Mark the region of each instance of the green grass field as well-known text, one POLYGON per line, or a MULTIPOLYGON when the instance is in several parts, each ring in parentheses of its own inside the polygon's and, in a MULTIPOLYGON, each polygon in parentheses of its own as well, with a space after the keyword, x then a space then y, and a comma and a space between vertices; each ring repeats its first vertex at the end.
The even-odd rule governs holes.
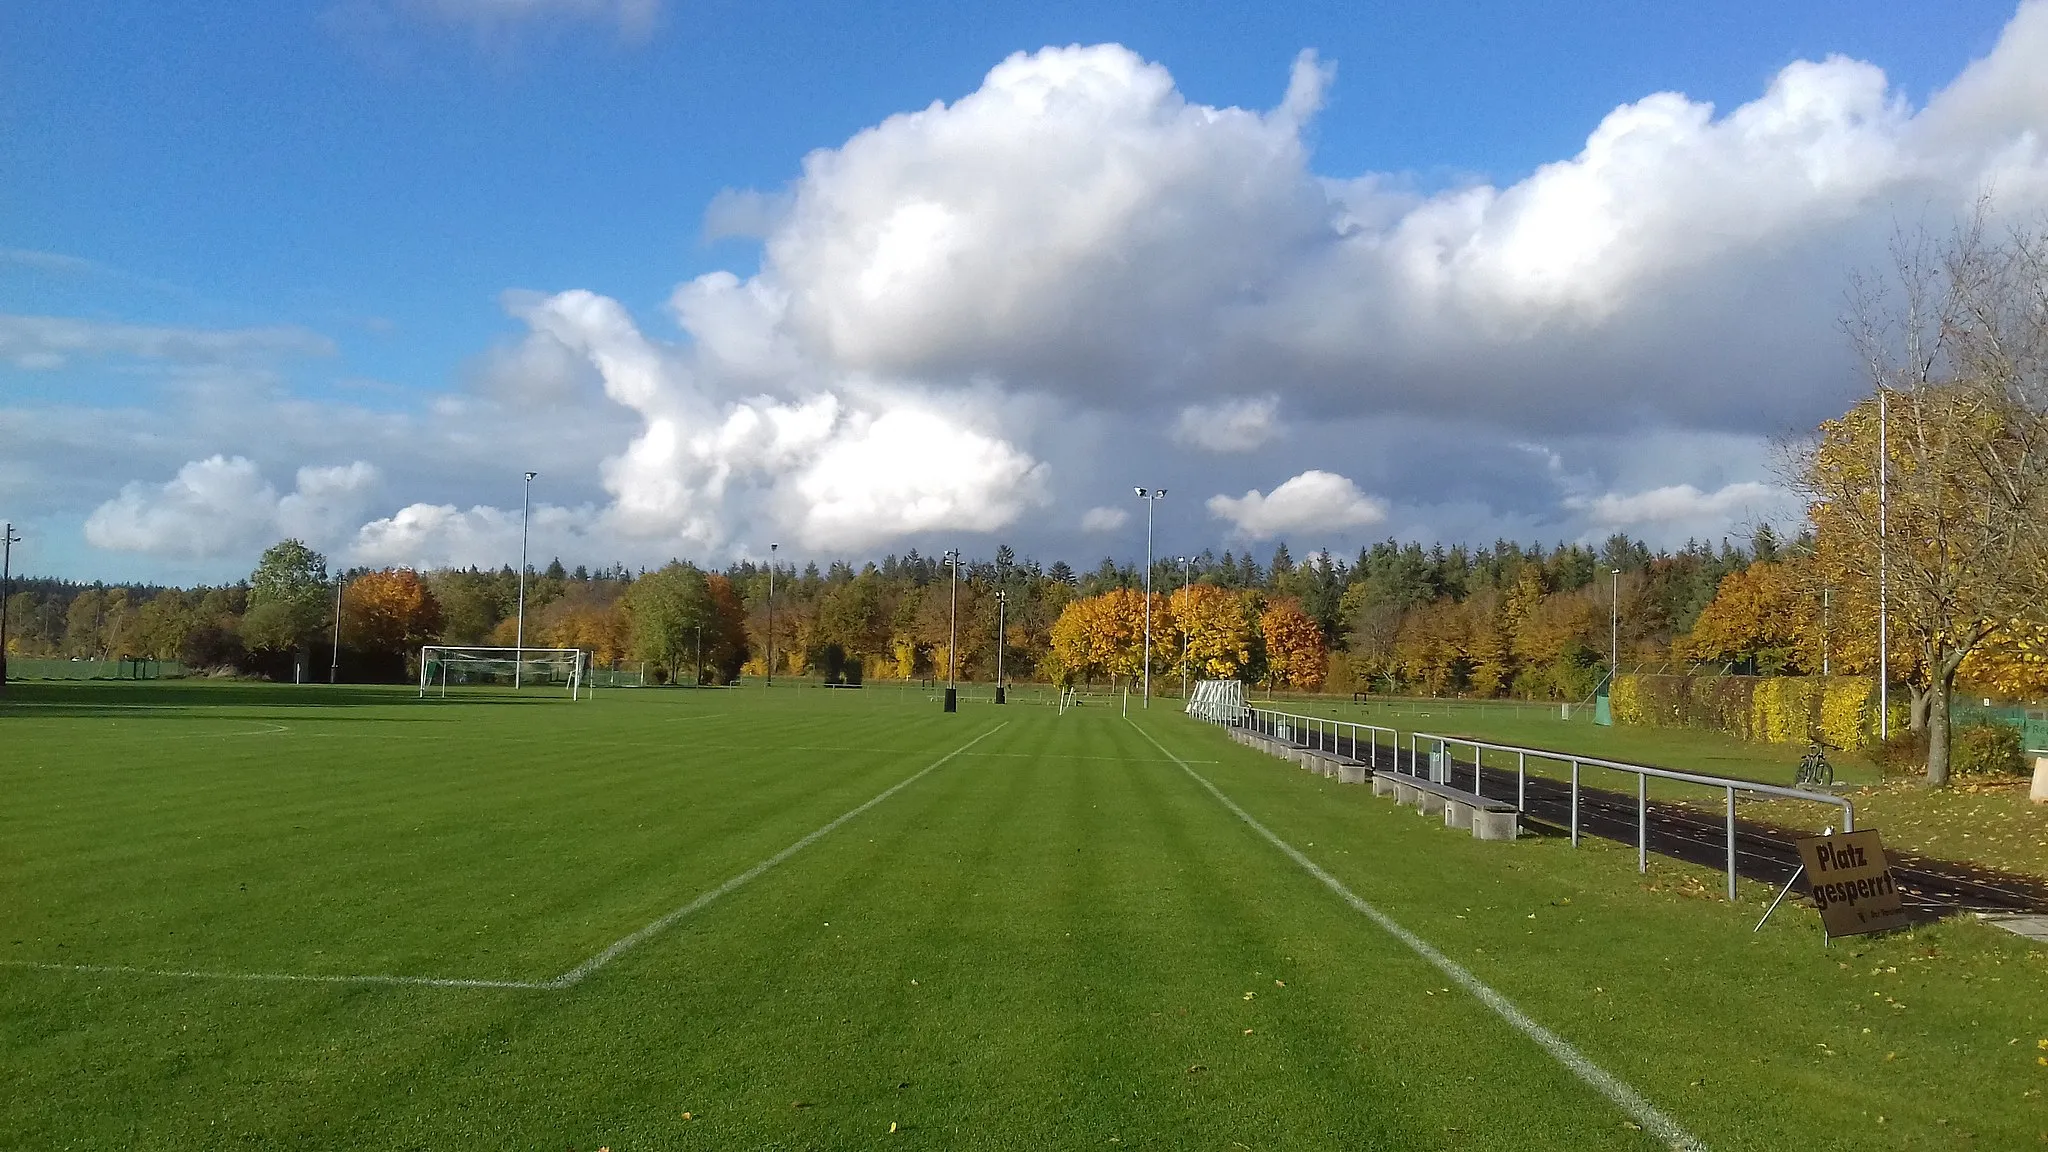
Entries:
POLYGON ((163 683, 14 687, 0 716, 0 1147, 19 1148, 1315 1148, 1654 1148, 1659 1124, 1710 1149, 2020 1147, 2048 1141, 2048 954, 2017 938, 1966 922, 1822 948, 1812 912, 1791 907, 1754 935, 1760 891, 1729 907, 1713 874, 1661 862, 1639 878, 1629 849, 1540 838, 1490 845, 1253 752, 1163 706, 1127 719, 1101 700, 1072 711, 968 702, 948 716, 917 691, 617 691, 574 705, 538 696, 415 701, 402 691, 163 683))

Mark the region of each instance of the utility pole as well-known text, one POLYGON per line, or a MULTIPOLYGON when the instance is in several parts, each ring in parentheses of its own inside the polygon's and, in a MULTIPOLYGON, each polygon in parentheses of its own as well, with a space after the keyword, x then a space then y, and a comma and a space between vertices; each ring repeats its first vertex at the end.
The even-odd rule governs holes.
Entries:
POLYGON ((779 547, 779 543, 770 542, 771 555, 769 564, 768 609, 768 632, 766 640, 767 653, 765 669, 765 686, 772 687, 774 664, 774 597, 775 555, 779 547))
POLYGON ((11 595, 11 546, 22 539, 15 531, 10 521, 0 527, 0 691, 7 686, 7 603, 11 595))
POLYGON ((1830 665, 1831 649, 1830 598, 1831 589, 1824 586, 1822 590, 1823 606, 1823 667, 1822 671, 1824 677, 1831 675, 1830 665))
POLYGON ((1163 498, 1167 491, 1163 488, 1153 489, 1135 487, 1136 495, 1147 502, 1146 561, 1144 580, 1145 617, 1143 648, 1141 655, 1143 674, 1142 707, 1149 708, 1152 645, 1151 632, 1151 616, 1154 508, 1158 499, 1163 498))
POLYGON ((515 670, 515 690, 521 686, 523 671, 523 631, 525 596, 525 582, 528 565, 528 540, 530 520, 530 485, 539 473, 527 470, 524 474, 522 509, 522 530, 521 563, 518 575, 518 605, 516 629, 515 670))
POLYGON ((1880 437, 1878 467, 1879 522, 1878 527, 1879 576, 1878 585, 1878 664, 1879 670, 1880 740, 1889 740, 1888 711, 1888 642, 1886 529, 1888 461, 1887 424, 1887 389, 1880 385, 1879 392, 1880 437))

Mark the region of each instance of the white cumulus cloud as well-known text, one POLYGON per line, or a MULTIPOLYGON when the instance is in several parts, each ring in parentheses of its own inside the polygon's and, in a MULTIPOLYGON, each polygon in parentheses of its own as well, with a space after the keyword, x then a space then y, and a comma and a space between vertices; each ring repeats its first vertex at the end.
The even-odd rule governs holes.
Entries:
POLYGON ((1212 404, 1189 405, 1180 411, 1170 433, 1171 440, 1183 445, 1220 453, 1242 453, 1255 451, 1279 436, 1276 418, 1279 401, 1277 396, 1229 399, 1212 404))
MULTIPOLYGON (((519 565, 522 523, 520 510, 477 505, 466 510, 454 506, 418 503, 401 508, 391 516, 364 523, 344 551, 349 561, 369 566, 401 566, 427 568, 446 566, 492 568, 519 565)), ((591 511, 541 504, 532 509, 528 533, 528 562, 538 564, 540 556, 575 555, 586 544, 591 511)))
MULTIPOLYGON (((1211 504, 1246 536, 1364 525, 1400 511, 1405 532, 1576 538, 1594 530, 1716 531, 1764 503, 1766 438, 1839 412, 1859 385, 1836 321, 1848 273, 1880 263, 1897 220, 1945 223, 1992 190, 1997 216, 2033 220, 2048 204, 2048 0, 2027 0, 1986 56, 1918 103, 1870 63, 1835 56, 1787 64, 1748 100, 1718 107, 1676 91, 1649 92, 1584 125, 1583 142, 1522 178, 1421 191, 1399 174, 1315 170, 1314 127, 1335 70, 1304 53, 1268 108, 1216 107, 1180 90, 1165 66, 1117 45, 1050 48, 997 61, 974 89, 885 119, 807 157, 787 187, 726 193, 707 208, 706 233, 760 238, 760 260, 679 283, 667 307, 682 336, 671 340, 595 290, 507 296, 521 332, 473 364, 470 390, 414 412, 305 403, 249 387, 184 416, 122 408, 0 407, 0 499, 57 492, 95 515, 94 540, 135 541, 212 483, 228 505, 264 502, 261 476, 197 475, 184 491, 81 489, 74 476, 147 462, 147 477, 236 445, 253 458, 350 459, 362 443, 399 499, 369 538, 426 555, 501 550, 510 456, 541 460, 594 559, 738 555, 770 538, 844 552, 882 550, 933 533, 999 533, 1055 551, 1107 522, 1042 511, 1091 508, 1138 473, 1186 491, 1198 463, 1212 492, 1299 473, 1281 487, 1211 504)), ((206 333, 45 317, 0 317, 0 365, 69 371, 117 357, 176 379, 328 352, 324 339, 289 327, 206 333)), ((374 0, 478 27, 564 18, 627 27, 654 17, 652 0, 374 0)), ((204 532, 234 535, 229 514, 204 532)))
POLYGON ((1084 533, 1095 534, 1111 533, 1122 529, 1130 520, 1130 513, 1126 509, 1104 506, 1089 508, 1080 519, 1080 528, 1084 533))
POLYGON ((1779 519, 1792 501, 1789 492, 1765 483, 1748 481, 1731 483, 1708 493, 1690 484, 1671 485, 1630 493, 1606 493, 1595 497, 1569 499, 1566 505, 1585 514, 1594 525, 1612 528, 1636 528, 1678 526, 1696 524, 1725 526, 1744 518, 1766 520, 1779 519))
POLYGON ((1265 495, 1255 489, 1238 498, 1218 494, 1207 501, 1207 508, 1216 517, 1230 522, 1240 534, 1254 540, 1269 539, 1289 533, 1344 531, 1373 525, 1387 518, 1387 503, 1362 493, 1351 479, 1325 471, 1309 470, 1286 481, 1265 495))
POLYGON ((264 546, 283 536, 296 536, 319 546, 328 546, 347 525, 359 518, 379 475, 374 467, 361 461, 338 467, 306 467, 298 470, 296 489, 282 496, 263 476, 257 464, 245 457, 217 455, 185 464, 173 479, 160 485, 128 483, 116 497, 98 506, 85 521, 86 540, 100 548, 180 559, 211 559, 231 556, 264 546))

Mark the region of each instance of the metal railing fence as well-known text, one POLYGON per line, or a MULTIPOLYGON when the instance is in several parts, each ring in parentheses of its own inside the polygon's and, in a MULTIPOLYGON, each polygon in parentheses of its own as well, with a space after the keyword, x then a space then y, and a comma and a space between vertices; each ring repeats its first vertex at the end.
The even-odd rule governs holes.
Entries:
POLYGON ((1580 837, 1580 781, 1582 766, 1636 775, 1638 872, 1647 872, 1648 807, 1647 782, 1651 777, 1720 790, 1725 793, 1724 826, 1728 899, 1737 899, 1736 796, 1738 792, 1831 805, 1842 810, 1841 831, 1854 831, 1854 804, 1847 797, 1784 786, 1626 763, 1595 757, 1412 731, 1409 736, 1409 775, 1422 763, 1420 747, 1434 744, 1429 760, 1432 783, 1448 783, 1451 746, 1473 749, 1474 792, 1483 796, 1483 750, 1516 756, 1517 808, 1525 811, 1528 764, 1531 758, 1570 766, 1570 840, 1576 848, 1580 837))
POLYGON ((1376 768, 1380 765, 1382 736, 1390 764, 1398 756, 1399 734, 1395 729, 1358 722, 1291 713, 1255 706, 1247 706, 1237 725, 1219 719, 1209 721, 1224 726, 1245 727, 1271 738, 1334 755, 1347 755, 1376 768), (1358 754, 1363 747, 1365 755, 1358 754))

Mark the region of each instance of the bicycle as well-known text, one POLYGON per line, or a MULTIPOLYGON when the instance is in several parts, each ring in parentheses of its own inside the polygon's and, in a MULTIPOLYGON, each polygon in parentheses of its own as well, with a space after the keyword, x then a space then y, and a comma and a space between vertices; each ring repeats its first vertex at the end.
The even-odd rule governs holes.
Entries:
POLYGON ((1834 771, 1825 754, 1825 746, 1821 741, 1815 740, 1809 743, 1808 749, 1802 758, 1795 777, 1795 787, 1811 787, 1828 788, 1834 783, 1834 771))

